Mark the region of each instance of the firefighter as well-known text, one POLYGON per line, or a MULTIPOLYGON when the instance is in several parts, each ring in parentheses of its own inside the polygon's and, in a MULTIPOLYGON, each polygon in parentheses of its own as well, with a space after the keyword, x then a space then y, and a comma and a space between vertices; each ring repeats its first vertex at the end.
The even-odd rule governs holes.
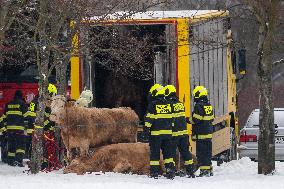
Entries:
MULTIPOLYGON (((46 105, 44 117, 44 127, 38 126, 35 127, 36 111, 37 111, 38 101, 38 96, 36 96, 29 105, 29 108, 27 114, 28 125, 27 134, 27 141, 26 148, 28 157, 31 157, 32 145, 32 138, 33 132, 35 128, 44 130, 44 132, 45 140, 47 136, 49 140, 52 135, 53 137, 53 132, 55 123, 50 121, 49 118, 51 110, 47 102, 46 105)), ((41 166, 42 170, 48 167, 48 157, 47 146, 45 142, 43 149, 44 149, 44 161, 41 166)), ((48 87, 48 92, 49 98, 57 94, 57 89, 53 84, 49 84, 48 87)))
POLYGON ((0 137, 1 149, 1 159, 3 163, 7 163, 7 157, 8 153, 7 146, 8 148, 7 141, 6 126, 4 125, 5 119, 6 117, 4 113, 0 118, 0 133, 1 133, 0 137))
POLYGON ((212 163, 211 164, 212 148, 212 139, 213 127, 212 123, 214 118, 213 108, 210 103, 207 96, 208 94, 207 89, 202 86, 197 86, 193 91, 194 103, 195 101, 194 109, 192 113, 192 138, 196 143, 196 152, 198 163, 200 170, 200 176, 213 176, 212 163))
POLYGON ((23 99, 22 93, 19 89, 15 93, 14 99, 6 105, 4 112, 4 113, 6 117, 5 122, 7 131, 8 139, 8 164, 12 166, 18 166, 23 167, 23 163, 22 161, 24 157, 25 153, 25 137, 24 133, 26 128, 25 126, 25 122, 27 110, 28 109, 23 99))
POLYGON ((160 150, 162 150, 164 162, 165 164, 166 172, 165 176, 169 179, 173 179, 175 172, 175 163, 173 159, 172 144, 172 115, 171 106, 165 99, 164 93, 164 89, 160 87, 160 88, 154 90, 150 89, 150 93, 156 92, 155 96, 151 100, 148 106, 147 114, 145 118, 145 130, 149 130, 150 135, 149 139, 150 151, 150 177, 157 179, 159 174, 160 168, 159 159, 160 161, 160 150), (157 92, 154 91, 157 90, 157 92))
MULTIPOLYGON (((153 100, 155 100, 155 96, 158 90, 162 89, 164 87, 159 84, 155 84, 150 88, 149 93, 147 98, 148 100, 148 105, 147 110, 149 113, 149 108, 151 105, 153 100)), ((144 141, 148 141, 149 139, 150 130, 147 126, 143 128, 143 132, 142 136, 144 141)), ((149 123, 145 120, 149 119, 147 117, 147 113, 146 116, 144 120, 146 121, 145 124, 147 124, 149 123)))
POLYGON ((35 97, 29 104, 28 109, 27 116, 26 118, 28 122, 27 127, 26 145, 26 156, 29 160, 31 158, 32 144, 32 138, 34 129, 34 125, 36 117, 36 113, 38 101, 38 97, 35 97))
POLYGON ((194 178, 195 177, 194 172, 194 166, 193 162, 192 155, 189 151, 189 138, 186 120, 185 113, 185 108, 183 104, 179 100, 176 94, 176 90, 174 86, 172 85, 169 85, 165 86, 165 94, 167 101, 171 104, 172 108, 173 124, 173 134, 172 132, 173 150, 175 156, 177 147, 184 161, 185 168, 186 170, 186 174, 190 177, 194 178))
POLYGON ((41 169, 47 169, 45 168, 53 169, 55 165, 55 158, 57 158, 56 155, 54 140, 54 129, 55 123, 51 121, 50 121, 49 117, 50 117, 51 110, 49 101, 52 97, 57 95, 57 90, 56 86, 50 83, 48 86, 48 95, 49 99, 47 99, 46 104, 44 120, 44 161, 42 164, 41 169))

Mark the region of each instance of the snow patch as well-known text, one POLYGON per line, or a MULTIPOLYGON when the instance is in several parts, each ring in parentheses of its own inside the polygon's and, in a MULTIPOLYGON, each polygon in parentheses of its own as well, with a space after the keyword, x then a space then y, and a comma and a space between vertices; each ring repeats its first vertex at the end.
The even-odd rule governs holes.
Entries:
POLYGON ((0 164, 0 188, 11 188, 32 189, 44 188, 61 189, 74 189, 72 188, 88 189, 92 188, 99 189, 161 189, 185 188, 204 189, 248 189, 284 188, 284 162, 276 162, 276 173, 272 176, 266 176, 257 174, 257 162, 253 162, 248 158, 243 158, 241 159, 222 164, 220 167, 216 166, 216 162, 214 162, 214 176, 207 178, 193 178, 177 177, 173 180, 168 180, 162 177, 156 180, 143 175, 127 175, 115 173, 95 173, 82 175, 70 174, 63 174, 62 170, 56 171, 49 173, 40 173, 36 175, 32 175, 22 172, 28 168, 11 167, 5 164, 0 164))

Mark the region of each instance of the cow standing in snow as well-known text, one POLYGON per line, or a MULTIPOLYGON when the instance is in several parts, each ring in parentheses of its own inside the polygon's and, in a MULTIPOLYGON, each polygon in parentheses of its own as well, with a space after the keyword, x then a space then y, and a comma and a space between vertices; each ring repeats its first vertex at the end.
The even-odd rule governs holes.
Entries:
POLYGON ((67 102, 65 96, 58 95, 52 98, 50 120, 51 120, 62 126, 61 133, 62 138, 65 145, 67 149, 67 158, 72 159, 70 153, 72 149, 80 148, 80 156, 87 156, 88 154, 89 147, 98 147, 109 144, 124 142, 137 142, 137 128, 139 119, 136 113, 132 109, 123 107, 110 109, 106 108, 93 108, 77 107, 72 104, 67 102))

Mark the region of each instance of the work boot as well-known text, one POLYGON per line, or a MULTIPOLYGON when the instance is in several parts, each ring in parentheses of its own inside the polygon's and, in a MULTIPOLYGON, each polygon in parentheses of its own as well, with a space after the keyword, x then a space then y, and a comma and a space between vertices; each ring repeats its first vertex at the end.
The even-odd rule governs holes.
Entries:
POLYGON ((195 174, 194 174, 196 170, 195 169, 193 164, 191 165, 187 165, 186 168, 186 173, 189 178, 195 178, 195 174))
POLYGON ((150 173, 150 178, 158 179, 158 173, 156 172, 152 172, 154 173, 150 173))
POLYGON ((168 168, 167 170, 166 168, 166 174, 164 176, 168 179, 172 179, 170 180, 174 179, 175 175, 175 173, 174 169, 172 169, 168 168))
POLYGON ((16 162, 12 159, 8 159, 8 165, 12 166, 16 166, 15 163, 16 162))
POLYGON ((42 162, 41 167, 41 169, 42 171, 48 168, 48 163, 46 162, 42 162))
POLYGON ((20 161, 15 161, 14 164, 14 166, 23 167, 24 167, 23 163, 19 162, 20 161))
POLYGON ((208 177, 213 176, 213 174, 212 170, 200 170, 200 173, 198 177, 208 177))

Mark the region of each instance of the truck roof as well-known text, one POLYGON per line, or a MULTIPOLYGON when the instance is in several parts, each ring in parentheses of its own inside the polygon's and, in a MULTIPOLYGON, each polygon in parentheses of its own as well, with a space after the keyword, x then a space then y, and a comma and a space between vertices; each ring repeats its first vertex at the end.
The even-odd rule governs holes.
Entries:
POLYGON ((106 15, 100 16, 94 16, 89 19, 92 20, 109 20, 130 19, 135 19, 133 20, 140 19, 146 20, 153 19, 160 19, 181 18, 190 18, 195 19, 193 18, 207 17, 211 15, 212 16, 225 16, 229 13, 227 11, 211 10, 180 10, 176 11, 149 11, 143 12, 131 13, 130 11, 124 12, 126 11, 121 11, 106 15))

